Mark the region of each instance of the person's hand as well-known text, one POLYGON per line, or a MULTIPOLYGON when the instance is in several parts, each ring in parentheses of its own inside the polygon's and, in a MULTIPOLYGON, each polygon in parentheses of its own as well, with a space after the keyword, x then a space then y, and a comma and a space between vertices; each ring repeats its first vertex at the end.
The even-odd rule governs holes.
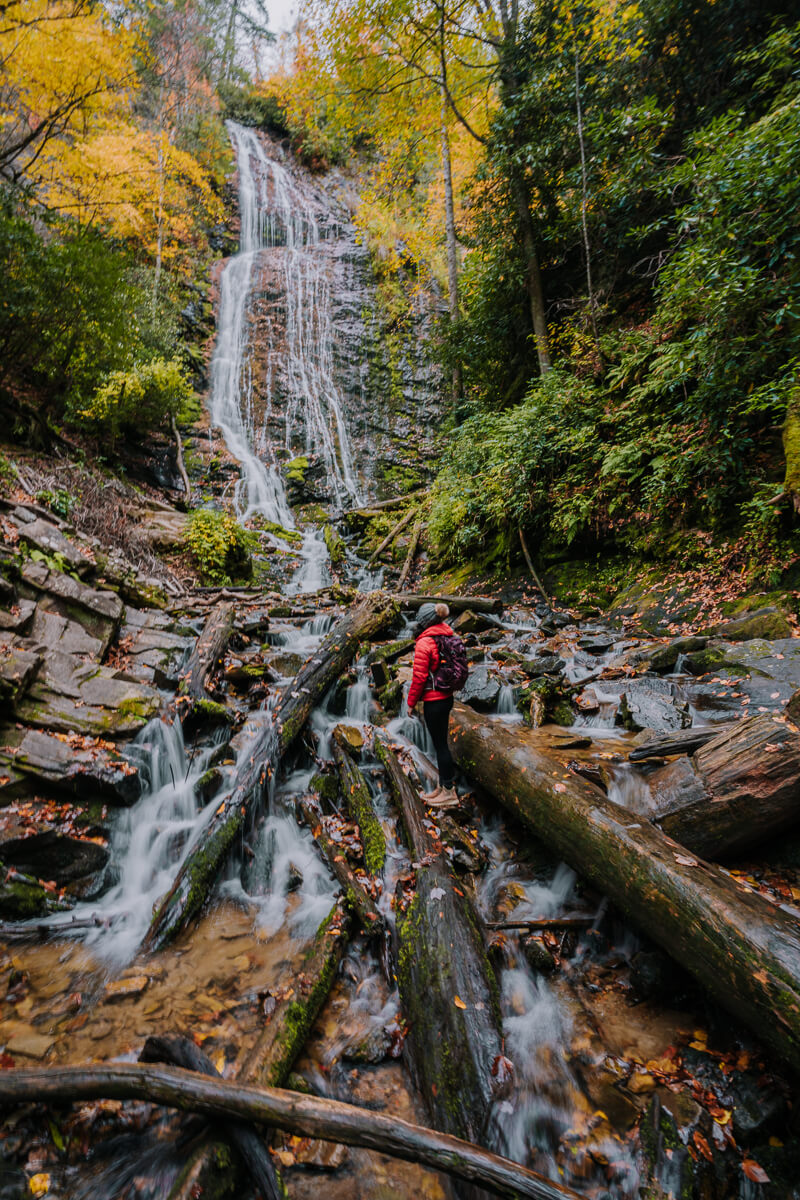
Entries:
POLYGON ((409 716, 412 717, 418 716, 416 703, 413 707, 409 706, 408 711, 409 716))

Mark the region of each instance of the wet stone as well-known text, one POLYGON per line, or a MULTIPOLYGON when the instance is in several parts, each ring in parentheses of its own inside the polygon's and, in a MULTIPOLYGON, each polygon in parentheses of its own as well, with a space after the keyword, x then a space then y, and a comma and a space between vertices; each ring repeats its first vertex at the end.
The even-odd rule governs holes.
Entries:
POLYGON ((32 779, 35 784, 82 797, 101 797, 126 806, 137 802, 141 792, 138 771, 118 752, 91 739, 82 743, 76 738, 68 740, 45 731, 13 728, 0 731, 3 749, 0 753, 0 765, 4 771, 12 769, 32 779))
POLYGON ((481 664, 473 667, 465 684, 458 694, 459 699, 479 711, 489 712, 494 710, 500 690, 500 685, 497 679, 490 675, 488 666, 481 664))
POLYGON ((57 1038, 31 1032, 29 1033, 18 1033, 13 1035, 6 1045, 6 1052, 14 1056, 20 1056, 35 1059, 43 1059, 55 1044, 57 1038))

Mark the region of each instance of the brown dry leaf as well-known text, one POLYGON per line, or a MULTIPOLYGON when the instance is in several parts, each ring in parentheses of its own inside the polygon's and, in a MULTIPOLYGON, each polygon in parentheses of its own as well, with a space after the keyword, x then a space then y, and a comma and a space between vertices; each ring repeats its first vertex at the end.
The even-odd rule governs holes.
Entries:
POLYGON ((457 994, 454 998, 454 1003, 456 1007, 462 1010, 467 1010, 467 1005, 457 994))
POLYGON ((295 1164, 295 1155, 289 1150, 282 1149, 275 1152, 282 1166, 287 1167, 291 1166, 295 1164))
POLYGON ((705 1137, 699 1131, 695 1130, 693 1134, 693 1140, 694 1144, 700 1152, 709 1162, 713 1162, 713 1155, 710 1147, 705 1137))
POLYGON ((675 854, 674 856, 676 863, 689 867, 694 867, 698 865, 698 860, 687 855, 683 855, 675 854))
POLYGON ((742 1162, 742 1169, 747 1178, 752 1181, 758 1183, 766 1183, 770 1182, 769 1177, 762 1167, 753 1159, 744 1159, 742 1162))

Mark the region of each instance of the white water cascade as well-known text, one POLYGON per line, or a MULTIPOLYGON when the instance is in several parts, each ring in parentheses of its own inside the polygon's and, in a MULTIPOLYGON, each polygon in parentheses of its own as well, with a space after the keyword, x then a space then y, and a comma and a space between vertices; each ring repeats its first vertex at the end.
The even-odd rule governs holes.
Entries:
MULTIPOLYGON (((237 157, 241 229, 239 253, 229 260, 221 276, 217 343, 211 366, 210 420, 221 430, 228 448, 242 467, 236 493, 237 508, 244 519, 259 515, 290 530, 295 526, 274 447, 267 436, 265 423, 279 410, 285 418, 285 457, 296 455, 301 438, 304 453, 318 457, 324 465, 326 479, 338 503, 359 503, 362 498, 354 471, 341 394, 335 380, 331 291, 320 249, 325 234, 311 202, 281 163, 270 157, 256 131, 228 121, 228 129, 237 157), (252 366, 249 352, 251 297, 257 281, 259 261, 267 254, 278 257, 285 309, 285 328, 279 338, 270 332, 266 378, 258 383, 268 399, 260 430, 256 428, 252 366)), ((327 583, 327 549, 317 530, 306 532, 300 552, 305 561, 287 590, 292 593, 313 591, 327 583)))

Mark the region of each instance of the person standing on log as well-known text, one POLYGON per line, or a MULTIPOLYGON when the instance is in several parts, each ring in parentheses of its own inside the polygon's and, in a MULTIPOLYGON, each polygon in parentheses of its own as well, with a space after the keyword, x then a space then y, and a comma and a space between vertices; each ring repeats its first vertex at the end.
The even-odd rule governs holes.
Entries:
POLYGON ((446 808, 459 803, 454 785, 455 766, 448 742, 449 717, 453 706, 453 693, 465 683, 468 670, 463 642, 444 620, 450 613, 445 603, 425 603, 419 609, 414 629, 415 645, 412 680, 407 701, 409 714, 413 715, 417 704, 422 699, 424 720, 435 748, 439 773, 439 784, 433 791, 421 794, 424 801, 432 807, 446 808))

